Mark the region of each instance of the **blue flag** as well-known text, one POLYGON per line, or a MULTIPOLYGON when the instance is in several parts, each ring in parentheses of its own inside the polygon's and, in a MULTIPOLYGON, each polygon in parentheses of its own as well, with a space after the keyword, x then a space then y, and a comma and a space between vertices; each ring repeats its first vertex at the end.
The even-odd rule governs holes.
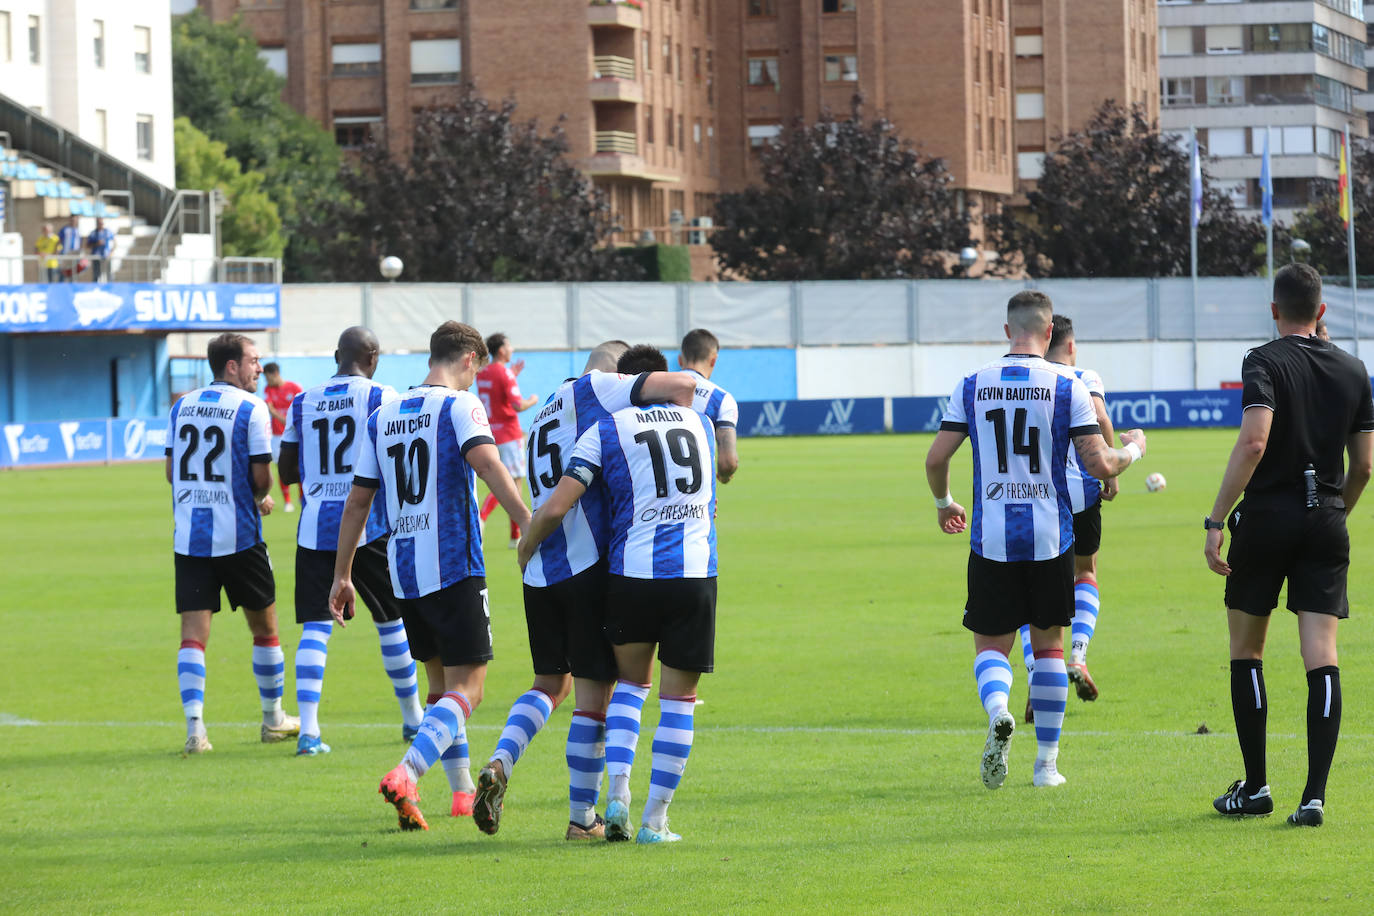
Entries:
POLYGON ((1270 149, 1270 131, 1266 127, 1260 177, 1260 185, 1262 198, 1261 205, 1262 222, 1266 227, 1272 225, 1273 217, 1273 186, 1271 170, 1270 149))
POLYGON ((1191 181, 1191 225, 1195 227, 1199 225, 1202 212, 1203 190, 1199 153, 1195 135, 1192 142, 1191 181))

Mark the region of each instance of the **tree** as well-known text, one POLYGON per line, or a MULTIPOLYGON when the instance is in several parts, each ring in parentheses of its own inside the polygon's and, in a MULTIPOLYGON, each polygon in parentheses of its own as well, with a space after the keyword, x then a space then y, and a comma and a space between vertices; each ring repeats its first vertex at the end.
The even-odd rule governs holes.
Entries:
MULTIPOLYGON (((1339 196, 1337 182, 1314 180, 1319 198, 1295 219, 1292 235, 1310 243, 1309 262, 1325 276, 1346 276, 1348 268, 1347 230, 1339 214, 1339 196)), ((1358 275, 1374 273, 1374 179, 1374 140, 1352 139, 1353 150, 1350 171, 1354 209, 1356 266, 1358 275)))
POLYGON ((262 189, 263 175, 253 170, 244 172, 236 160, 225 155, 226 144, 212 140, 182 116, 174 121, 176 174, 178 187, 222 191, 227 201, 219 229, 222 255, 280 258, 286 244, 281 235, 281 222, 276 206, 262 189))
POLYGON ((861 96, 855 96, 849 117, 840 120, 827 110, 814 125, 796 121, 761 151, 762 184, 719 196, 715 209, 716 228, 710 240, 721 267, 749 280, 867 279, 946 276, 954 262, 953 253, 969 243, 967 218, 962 214, 944 160, 922 155, 898 135, 893 123, 882 117, 865 122, 861 96))
POLYGON ((210 138, 224 144, 226 155, 238 161, 245 170, 262 173, 262 189, 277 207, 288 241, 283 258, 287 279, 313 279, 318 275, 319 254, 313 243, 313 227, 323 209, 339 203, 343 192, 339 181, 340 153, 332 137, 323 127, 289 107, 281 97, 284 81, 267 67, 250 32, 237 19, 217 25, 198 9, 176 19, 172 40, 174 109, 210 138))
MULTIPOLYGON (((1061 138, 1045 158, 1043 174, 1024 209, 1006 209, 991 234, 1006 270, 1023 270, 1036 277, 1139 276, 1176 276, 1190 273, 1191 153, 1174 138, 1161 133, 1138 106, 1127 110, 1108 100, 1085 128, 1061 138)), ((1259 220, 1240 216, 1229 197, 1209 183, 1203 164, 1203 216, 1198 228, 1199 274, 1229 276, 1255 274, 1264 263, 1264 229, 1259 220)))
POLYGON ((415 141, 409 161, 397 162, 381 144, 369 143, 354 163, 344 167, 341 180, 349 198, 333 206, 319 223, 317 239, 327 254, 328 268, 333 279, 373 279, 378 258, 395 254, 405 261, 407 279, 431 281, 562 281, 635 279, 639 274, 634 265, 603 246, 611 232, 611 219, 605 197, 564 157, 570 147, 559 125, 542 135, 534 122, 517 123, 513 100, 494 105, 476 95, 470 85, 453 106, 426 109, 415 116, 415 141))

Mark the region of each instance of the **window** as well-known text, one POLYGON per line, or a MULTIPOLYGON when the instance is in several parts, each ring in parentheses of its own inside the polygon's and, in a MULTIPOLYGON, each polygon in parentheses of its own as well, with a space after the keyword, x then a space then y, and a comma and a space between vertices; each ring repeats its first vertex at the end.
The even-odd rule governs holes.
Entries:
POLYGON ((31 15, 28 18, 29 62, 32 64, 39 64, 41 61, 40 22, 39 17, 31 15))
POLYGON ((748 128, 748 135, 751 151, 758 151, 765 145, 776 139, 781 133, 781 124, 750 124, 748 128))
POLYGON ((701 52, 699 47, 692 48, 692 62, 693 76, 695 81, 700 82, 702 77, 701 62, 701 52))
POLYGON ((362 115, 360 116, 335 116, 334 121, 335 144, 344 149, 358 149, 379 135, 382 120, 380 115, 362 115))
POLYGON ((96 109, 94 113, 95 115, 95 138, 98 145, 101 149, 108 149, 108 134, 107 111, 104 109, 96 109))
POLYGON ((672 108, 665 109, 665 143, 667 147, 671 149, 674 145, 674 118, 672 108))
POLYGON ((973 134, 973 147, 976 152, 981 153, 983 149, 983 136, 982 119, 979 117, 975 117, 972 122, 973 134))
POLYGON ((644 116, 644 129, 645 140, 647 144, 653 144, 655 141, 655 127, 654 110, 652 105, 646 105, 644 116))
POLYGON ((1234 105, 1243 104, 1245 100, 1244 83, 1244 77, 1207 77, 1207 105, 1234 105))
POLYGON ((702 153, 702 125, 701 121, 698 117, 693 124, 693 140, 696 150, 698 156, 702 153))
POLYGON ((1205 26, 1205 38, 1206 54, 1237 54, 1243 51, 1243 27, 1238 25, 1205 26))
POLYGON ((1038 180, 1043 176, 1045 152, 1017 152, 1017 171, 1019 179, 1028 180, 1038 180))
POLYGON ((1031 35, 1015 35, 1014 40, 1014 52, 1017 57, 1032 57, 1043 56, 1043 34, 1033 34, 1031 35))
POLYGON ((147 74, 151 72, 151 29, 147 27, 135 26, 134 31, 134 72, 147 74))
POLYGON ((671 77, 673 71, 672 60, 672 45, 669 37, 665 37, 663 41, 663 64, 666 77, 671 77))
POLYGON ((686 139, 685 135, 684 116, 678 113, 677 130, 679 151, 685 151, 685 147, 686 139))
POLYGON ((748 59, 748 84, 752 86, 761 86, 776 87, 778 80, 778 61, 776 57, 757 57, 748 59))
POLYGON ((1184 78, 1166 78, 1162 80, 1162 89, 1161 106, 1166 107, 1190 106, 1195 104, 1194 87, 1194 80, 1190 77, 1184 78))
POLYGON ((1015 103, 1015 116, 1017 120, 1032 120, 1044 118, 1044 92, 1017 92, 1015 103))
POLYGON ((826 82, 845 81, 857 81, 857 55, 852 53, 843 53, 841 54, 826 54, 824 61, 824 78, 826 82))
POLYGON ((1193 53, 1192 27, 1165 27, 1160 29, 1160 56, 1183 55, 1189 55, 1193 53))
POLYGON ((339 43, 332 45, 331 51, 332 71, 333 76, 351 76, 376 74, 381 72, 382 52, 380 43, 339 43))
POLYGON ((137 115, 136 132, 137 159, 152 161, 154 151, 153 140, 153 116, 146 114, 137 115))
POLYGON ((12 60, 11 53, 11 36, 10 13, 7 11, 0 11, 0 63, 7 63, 12 60))
POLYGON ((98 69, 104 69, 105 65, 105 26, 103 20, 93 20, 93 56, 94 66, 98 69))
POLYGON ((822 0, 822 13, 854 12, 856 8, 856 0, 822 0))
POLYGON ((410 10, 427 10, 456 9, 458 6, 458 0, 410 0, 410 10))
POLYGON ((410 40, 410 64, 412 84, 458 83, 461 72, 461 49, 459 39, 442 39, 410 40))
POLYGON ((1214 179, 1211 184, 1222 194, 1230 198, 1233 205, 1238 208, 1244 208, 1248 206, 1247 196, 1249 183, 1247 179, 1214 179))
POLYGON ((776 16, 776 0, 748 0, 747 15, 752 18, 761 17, 771 17, 776 16))
MULTIPOLYGON (((1300 126, 1298 127, 1282 127, 1281 132, 1281 140, 1283 153, 1287 155, 1311 155, 1315 153, 1312 126, 1300 126)), ((1275 131, 1276 139, 1280 136, 1280 131, 1275 131)))
POLYGON ((1317 127, 1316 132, 1316 151, 1318 155, 1334 159, 1338 157, 1338 147, 1340 134, 1333 129, 1317 127))
POLYGON ((652 63, 653 55, 651 54, 652 42, 652 31, 645 30, 642 40, 642 59, 645 72, 652 72, 652 63))
POLYGON ((1212 128, 1208 130, 1206 147, 1207 155, 1219 157, 1247 156, 1246 128, 1212 128))
POLYGON ((272 72, 284 78, 288 76, 288 58, 287 49, 283 47, 265 47, 259 49, 258 56, 272 72))
POLYGON ((680 83, 683 78, 683 53, 682 46, 680 43, 676 45, 676 78, 680 83))

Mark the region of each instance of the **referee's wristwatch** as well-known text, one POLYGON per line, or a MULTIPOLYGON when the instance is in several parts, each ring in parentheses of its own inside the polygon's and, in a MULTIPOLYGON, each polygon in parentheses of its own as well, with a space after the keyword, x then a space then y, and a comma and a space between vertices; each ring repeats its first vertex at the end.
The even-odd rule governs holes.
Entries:
POLYGON ((1204 530, 1215 530, 1222 531, 1225 527, 1225 523, 1221 521, 1214 521, 1208 516, 1204 516, 1204 530))

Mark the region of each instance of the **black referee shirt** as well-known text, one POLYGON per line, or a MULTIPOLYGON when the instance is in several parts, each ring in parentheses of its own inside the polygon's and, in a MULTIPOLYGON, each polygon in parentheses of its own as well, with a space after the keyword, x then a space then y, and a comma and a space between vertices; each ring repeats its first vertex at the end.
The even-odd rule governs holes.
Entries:
POLYGON ((1274 413, 1266 450, 1245 490, 1246 499, 1269 504, 1305 506, 1306 492, 1304 472, 1310 463, 1315 470, 1318 494, 1324 505, 1343 506, 1339 498, 1345 478, 1344 458, 1347 439, 1353 433, 1374 431, 1374 401, 1371 397, 1371 384, 1363 363, 1332 344, 1313 337, 1289 335, 1249 351, 1243 361, 1243 408, 1270 409, 1274 413))

